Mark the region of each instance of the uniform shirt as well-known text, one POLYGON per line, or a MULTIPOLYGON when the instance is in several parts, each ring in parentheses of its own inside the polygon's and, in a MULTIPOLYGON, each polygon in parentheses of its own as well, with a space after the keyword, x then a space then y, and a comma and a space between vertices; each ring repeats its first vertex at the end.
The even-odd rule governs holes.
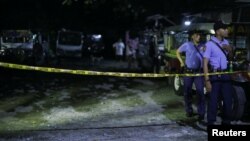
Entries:
POLYGON ((218 43, 221 47, 224 45, 229 45, 229 42, 225 39, 224 39, 221 41, 216 38, 217 37, 212 36, 211 39, 215 42, 209 41, 206 43, 206 49, 204 53, 204 57, 208 59, 209 59, 209 63, 212 67, 214 69, 223 69, 221 70, 227 69, 227 59, 223 52, 222 51, 214 42, 218 43))
POLYGON ((185 62, 186 66, 191 69, 199 69, 203 67, 203 63, 202 59, 203 59, 201 55, 199 53, 195 48, 199 48, 198 49, 202 55, 203 53, 201 44, 197 46, 195 46, 193 42, 187 42, 183 44, 178 48, 179 52, 185 52, 185 57, 186 55, 185 62))

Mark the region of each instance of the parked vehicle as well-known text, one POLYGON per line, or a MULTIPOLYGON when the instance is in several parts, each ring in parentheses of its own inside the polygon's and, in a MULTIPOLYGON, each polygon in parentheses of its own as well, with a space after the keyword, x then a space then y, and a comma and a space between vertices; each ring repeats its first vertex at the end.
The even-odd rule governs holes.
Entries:
POLYGON ((166 57, 165 55, 166 51, 163 38, 159 38, 161 39, 157 39, 156 46, 155 62, 153 65, 153 69, 154 67, 153 72, 156 73, 160 73, 162 71, 164 72, 165 71, 166 61, 166 57))
POLYGON ((144 73, 145 71, 147 72, 160 73, 161 70, 164 69, 166 56, 165 58, 165 52, 166 52, 163 38, 158 36, 158 32, 141 32, 140 35, 139 42, 139 46, 137 52, 138 65, 144 73))
POLYGON ((46 56, 46 52, 48 45, 47 43, 42 41, 42 35, 38 33, 34 33, 30 30, 24 29, 26 30, 4 30, 1 32, 0 43, 0 56, 1 60, 9 62, 20 63, 26 63, 34 65, 42 65, 45 61, 46 56))
POLYGON ((82 56, 83 40, 83 36, 82 32, 76 31, 64 30, 60 30, 62 31, 58 31, 58 34, 56 44, 56 53, 57 57, 72 57, 81 58, 82 56))
POLYGON ((153 66, 153 58, 155 53, 154 52, 155 45, 154 42, 153 35, 148 33, 142 33, 140 37, 139 38, 138 50, 137 51, 136 56, 138 63, 138 67, 142 70, 140 71, 147 72, 152 72, 153 66))
POLYGON ((88 34, 88 36, 87 34, 85 38, 84 42, 85 41, 84 45, 85 47, 83 51, 83 55, 84 53, 84 52, 88 54, 91 58, 93 64, 94 63, 96 59, 98 61, 103 58, 105 46, 103 40, 103 36, 100 34, 88 34))

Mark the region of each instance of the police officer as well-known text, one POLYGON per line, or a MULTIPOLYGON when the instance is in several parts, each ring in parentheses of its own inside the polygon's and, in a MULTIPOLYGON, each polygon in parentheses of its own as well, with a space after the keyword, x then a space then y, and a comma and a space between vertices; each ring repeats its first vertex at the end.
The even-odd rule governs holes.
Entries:
POLYGON ((204 54, 204 64, 205 84, 206 88, 209 93, 208 107, 207 116, 208 125, 212 125, 215 124, 216 120, 218 104, 218 97, 222 98, 223 104, 223 113, 222 124, 230 124, 231 119, 230 118, 230 114, 232 111, 232 92, 233 88, 230 80, 230 76, 228 74, 207 76, 209 75, 208 74, 210 69, 210 72, 222 72, 227 70, 227 55, 230 49, 229 42, 224 38, 228 36, 228 32, 227 25, 222 22, 223 21, 217 21, 219 22, 215 22, 214 26, 215 36, 212 36, 210 42, 209 40, 206 44, 206 48, 204 54))
MULTIPOLYGON (((180 62, 181 66, 181 67, 185 67, 185 72, 188 73, 202 73, 203 71, 203 57, 202 55, 204 50, 202 44, 200 44, 200 33, 198 30, 194 30, 189 32, 189 35, 191 39, 191 41, 186 42, 180 46, 176 52, 177 57, 180 62), (185 64, 183 61, 180 54, 180 53, 185 52, 185 64)), ((204 84, 203 77, 201 76, 195 77, 191 76, 187 76, 183 78, 184 80, 184 93, 185 109, 187 117, 190 117, 194 115, 192 105, 192 87, 193 83, 195 84, 197 96, 198 96, 197 111, 198 109, 198 119, 199 121, 203 121, 205 113, 205 101, 204 88, 204 84)))

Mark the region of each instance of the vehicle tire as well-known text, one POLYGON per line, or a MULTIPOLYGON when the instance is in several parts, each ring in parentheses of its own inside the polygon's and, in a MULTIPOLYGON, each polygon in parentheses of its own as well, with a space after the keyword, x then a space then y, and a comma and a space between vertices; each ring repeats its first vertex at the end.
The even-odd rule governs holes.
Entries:
POLYGON ((233 120, 240 120, 242 117, 244 113, 245 106, 246 100, 246 96, 244 91, 242 87, 238 86, 233 86, 234 89, 233 94, 233 106, 232 115, 231 115, 233 120))
POLYGON ((173 76, 175 77, 170 77, 169 79, 170 83, 173 88, 176 95, 183 96, 184 87, 183 78, 179 76, 173 76))

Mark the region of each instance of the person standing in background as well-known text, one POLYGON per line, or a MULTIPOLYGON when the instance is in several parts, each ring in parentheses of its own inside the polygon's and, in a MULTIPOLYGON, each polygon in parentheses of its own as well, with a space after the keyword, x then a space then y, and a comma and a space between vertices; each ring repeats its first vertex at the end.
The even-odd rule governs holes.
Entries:
POLYGON ((139 42, 139 38, 137 37, 133 39, 129 39, 127 43, 127 55, 128 65, 128 69, 136 69, 138 67, 137 64, 137 53, 139 42))
POLYGON ((115 52, 116 58, 117 60, 122 61, 123 59, 122 60, 123 56, 125 47, 125 45, 122 40, 121 37, 118 41, 113 44, 113 48, 115 48, 115 52))

